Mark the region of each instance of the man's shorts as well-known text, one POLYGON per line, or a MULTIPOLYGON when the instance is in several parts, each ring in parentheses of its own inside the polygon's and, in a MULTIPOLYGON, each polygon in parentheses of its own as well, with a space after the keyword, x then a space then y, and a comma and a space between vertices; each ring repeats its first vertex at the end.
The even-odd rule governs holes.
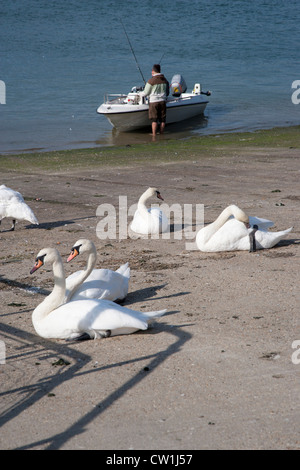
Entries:
POLYGON ((159 121, 160 122, 166 122, 166 102, 164 101, 158 101, 160 102, 149 103, 149 119, 153 122, 159 121))

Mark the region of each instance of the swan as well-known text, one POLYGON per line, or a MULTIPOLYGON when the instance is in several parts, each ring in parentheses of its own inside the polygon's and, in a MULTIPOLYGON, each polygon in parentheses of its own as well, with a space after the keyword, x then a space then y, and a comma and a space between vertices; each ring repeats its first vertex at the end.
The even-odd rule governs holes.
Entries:
POLYGON ((18 192, 4 185, 0 185, 0 225, 2 219, 7 218, 13 219, 13 224, 10 231, 14 231, 16 222, 16 220, 25 220, 30 222, 33 224, 38 225, 38 221, 33 212, 30 208, 25 202, 22 195, 18 192))
POLYGON ((65 302, 89 298, 94 298, 110 300, 121 300, 125 298, 128 292, 129 281, 130 277, 130 269, 127 263, 122 265, 118 270, 114 271, 107 269, 94 269, 96 263, 97 255, 96 247, 92 241, 85 239, 79 239, 74 245, 66 262, 69 262, 80 254, 88 253, 88 258, 85 270, 77 271, 66 278, 66 287, 65 302))
POLYGON ((206 226, 199 231, 196 236, 196 244, 199 250, 205 252, 216 252, 242 250, 255 251, 258 249, 272 248, 274 246, 291 231, 293 227, 283 231, 275 232, 268 232, 268 227, 272 226, 273 222, 255 217, 249 217, 239 208, 235 205, 231 205, 224 209, 217 219, 212 223, 206 226))
POLYGON ((164 232, 168 230, 169 223, 167 217, 160 208, 156 207, 151 208, 147 209, 146 202, 150 197, 156 196, 163 201, 163 199, 159 191, 155 188, 149 187, 141 196, 139 199, 136 212, 135 213, 132 221, 130 227, 132 231, 141 234, 156 234, 164 232))
POLYGON ((35 331, 40 337, 51 339, 80 340, 80 339, 101 338, 111 336, 134 333, 139 330, 146 330, 150 322, 164 314, 166 310, 150 312, 145 312, 135 311, 118 305, 111 301, 95 299, 79 300, 63 304, 65 293, 65 276, 63 264, 60 254, 56 248, 46 248, 41 250, 38 254, 34 265, 30 272, 32 274, 44 265, 52 265, 55 283, 52 291, 35 309, 32 314, 32 320, 35 331))

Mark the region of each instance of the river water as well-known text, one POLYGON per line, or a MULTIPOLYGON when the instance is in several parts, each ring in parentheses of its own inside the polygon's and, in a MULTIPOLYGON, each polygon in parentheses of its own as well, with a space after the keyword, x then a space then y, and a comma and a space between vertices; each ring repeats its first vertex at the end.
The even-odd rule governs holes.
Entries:
POLYGON ((224 1, 183 0, 174 2, 103 0, 69 0, 65 2, 56 0, 11 0, 0 5, 0 153, 14 152, 35 149, 48 150, 93 147, 150 141, 149 131, 126 133, 115 132, 107 120, 96 112, 106 92, 115 93, 127 92, 134 86, 143 86, 143 81, 123 29, 124 25, 142 73, 146 79, 150 78, 152 64, 161 61, 162 71, 170 81, 174 74, 182 74, 190 91, 198 81, 204 90, 211 90, 212 94, 205 112, 205 118, 166 128, 165 138, 185 138, 189 136, 252 130, 300 124, 300 106, 292 101, 293 91, 292 84, 300 79, 299 52, 300 27, 298 1, 256 0, 249 2, 238 0, 224 1))

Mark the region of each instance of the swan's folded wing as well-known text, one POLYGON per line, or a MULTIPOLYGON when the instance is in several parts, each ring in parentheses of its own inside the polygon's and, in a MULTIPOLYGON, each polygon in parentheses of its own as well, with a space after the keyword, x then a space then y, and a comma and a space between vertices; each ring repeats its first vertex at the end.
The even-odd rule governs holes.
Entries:
POLYGON ((293 227, 289 227, 291 228, 281 231, 275 232, 271 232, 263 230, 258 230, 255 234, 255 236, 257 248, 271 248, 275 246, 288 234, 292 231, 293 227))
POLYGON ((6 206, 6 216, 7 218, 11 218, 19 220, 25 220, 30 222, 33 224, 38 225, 38 221, 36 217, 33 212, 26 203, 21 203, 17 202, 19 203, 8 203, 6 206))
POLYGON ((0 188, 0 203, 15 203, 24 202, 23 196, 18 192, 9 188, 4 185, 1 185, 0 188))
POLYGON ((270 221, 270 220, 257 217, 253 216, 249 216, 249 222, 252 227, 256 224, 261 231, 262 229, 266 230, 271 227, 274 226, 274 222, 270 221))
POLYGON ((148 234, 148 225, 147 221, 143 218, 138 210, 136 210, 132 221, 130 225, 131 230, 137 233, 144 234, 148 234))
POLYGON ((118 273, 125 277, 129 279, 130 277, 130 270, 129 263, 127 262, 119 267, 116 271, 116 273, 118 273))
POLYGON ((80 329, 87 330, 87 329, 96 331, 103 330, 112 330, 126 328, 132 328, 144 330, 148 328, 147 317, 146 319, 142 313, 118 305, 110 301, 93 299, 95 300, 83 300, 72 302, 76 310, 79 309, 85 313, 77 318, 80 320, 80 329))
MULTIPOLYGON (((94 269, 88 277, 75 291, 71 298, 72 301, 83 299, 100 299, 115 300, 124 298, 128 292, 128 278, 114 271, 106 269, 94 269)), ((71 284, 67 279, 67 289, 71 284)), ((69 278, 71 282, 72 278, 68 277, 69 278)))

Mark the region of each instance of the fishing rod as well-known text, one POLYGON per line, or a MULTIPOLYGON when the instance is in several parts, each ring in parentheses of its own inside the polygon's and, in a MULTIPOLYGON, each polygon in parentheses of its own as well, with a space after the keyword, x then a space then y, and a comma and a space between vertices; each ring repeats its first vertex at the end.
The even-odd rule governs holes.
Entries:
POLYGON ((145 85, 146 83, 146 81, 144 77, 140 67, 138 63, 137 59, 132 46, 129 38, 124 25, 121 18, 120 17, 120 21, 123 27, 127 40, 133 55, 139 71, 141 75, 144 82, 145 85))
POLYGON ((164 52, 161 57, 160 61, 158 62, 160 65, 165 54, 165 52, 164 52))

